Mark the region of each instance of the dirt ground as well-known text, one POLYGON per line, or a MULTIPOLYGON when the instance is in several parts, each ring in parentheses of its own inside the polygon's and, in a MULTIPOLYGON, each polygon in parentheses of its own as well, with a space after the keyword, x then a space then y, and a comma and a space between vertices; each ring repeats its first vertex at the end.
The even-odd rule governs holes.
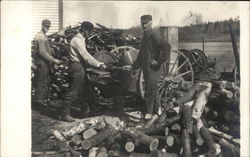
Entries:
MULTIPOLYGON (((77 120, 74 122, 65 122, 61 120, 60 119, 59 114, 60 116, 60 106, 54 107, 55 106, 51 106, 47 108, 39 108, 33 107, 32 112, 32 152, 55 151, 56 151, 60 149, 60 145, 56 139, 52 138, 51 137, 53 131, 55 130, 62 131, 60 132, 66 131, 75 126, 79 125, 79 123, 87 119, 89 119, 86 117, 81 117, 80 111, 76 108, 78 107, 73 107, 71 115, 77 120)), ((122 120, 131 125, 136 125, 136 122, 131 120, 131 116, 125 114, 125 112, 118 111, 114 106, 113 104, 109 104, 105 106, 99 106, 95 108, 94 109, 92 105, 91 112, 89 118, 93 117, 100 116, 107 116, 118 117, 122 120)), ((140 109, 138 106, 134 106, 133 101, 130 105, 126 105, 124 109, 126 113, 139 113, 140 109)), ((141 114, 137 114, 137 119, 136 117, 133 119, 141 120, 138 117, 141 114)))

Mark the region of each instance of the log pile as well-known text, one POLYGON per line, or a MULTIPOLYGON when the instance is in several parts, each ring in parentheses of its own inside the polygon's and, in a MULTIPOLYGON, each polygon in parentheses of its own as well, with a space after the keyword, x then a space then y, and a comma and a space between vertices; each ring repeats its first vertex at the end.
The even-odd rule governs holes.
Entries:
POLYGON ((135 157, 139 156, 152 157, 194 157, 198 156, 213 157, 236 157, 240 156, 239 150, 240 146, 239 137, 240 139, 239 129, 240 125, 239 112, 239 96, 228 97, 225 91, 233 93, 239 93, 239 85, 231 82, 219 81, 215 82, 199 82, 195 83, 194 88, 188 91, 182 100, 177 100, 179 104, 171 109, 163 111, 162 115, 153 115, 150 119, 139 125, 132 126, 122 121, 118 121, 112 124, 108 122, 113 118, 95 121, 90 124, 84 123, 71 129, 66 132, 53 131, 54 135, 61 141, 66 141, 70 147, 69 151, 79 155, 93 157, 114 157, 118 156, 123 157, 135 157), (193 90, 198 91, 193 93, 193 90))

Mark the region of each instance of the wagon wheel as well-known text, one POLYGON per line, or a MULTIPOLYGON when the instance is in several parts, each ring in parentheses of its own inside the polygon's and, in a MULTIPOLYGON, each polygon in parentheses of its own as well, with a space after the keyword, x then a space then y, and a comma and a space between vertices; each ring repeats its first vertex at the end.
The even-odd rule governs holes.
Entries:
MULTIPOLYGON (((172 62, 172 66, 170 68, 170 64, 166 61, 162 66, 162 71, 159 82, 158 83, 158 89, 163 107, 166 107, 167 104, 175 98, 177 98, 181 96, 180 94, 182 93, 193 86, 194 80, 193 69, 188 57, 187 57, 180 51, 172 51, 170 52, 176 54, 176 59, 172 62)), ((139 88, 142 98, 144 98, 145 92, 145 85, 143 76, 143 72, 141 71, 139 78, 139 88)))
POLYGON ((198 79, 202 77, 206 72, 208 67, 207 65, 208 63, 207 58, 203 51, 202 51, 198 49, 195 49, 188 51, 188 56, 192 65, 194 72, 195 79, 198 79))
POLYGON ((118 59, 121 57, 122 53, 122 52, 127 51, 135 51, 136 49, 130 46, 121 46, 117 47, 110 51, 110 53, 114 54, 117 58, 118 59))

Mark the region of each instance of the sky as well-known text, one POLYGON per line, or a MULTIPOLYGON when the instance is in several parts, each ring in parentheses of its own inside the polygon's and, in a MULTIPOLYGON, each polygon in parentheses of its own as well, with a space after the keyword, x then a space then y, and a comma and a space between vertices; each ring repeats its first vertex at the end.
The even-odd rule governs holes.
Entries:
POLYGON ((104 25, 108 27, 117 28, 128 28, 140 25, 140 16, 144 14, 151 14, 153 17, 153 26, 182 26, 192 24, 195 18, 199 16, 202 22, 214 21, 218 21, 236 17, 240 15, 239 3, 235 2, 225 1, 205 1, 201 2, 197 1, 135 1, 110 1, 100 2, 68 1, 63 1, 64 13, 64 27, 71 25, 74 25, 78 23, 86 20, 90 21, 94 23, 99 23, 104 25))

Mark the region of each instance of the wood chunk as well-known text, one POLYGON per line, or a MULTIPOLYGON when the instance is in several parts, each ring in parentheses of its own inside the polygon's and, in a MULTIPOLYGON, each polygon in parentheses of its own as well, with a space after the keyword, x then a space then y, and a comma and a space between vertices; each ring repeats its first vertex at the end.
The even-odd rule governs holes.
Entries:
POLYGON ((191 149, 190 138, 189 131, 187 129, 183 129, 182 131, 181 138, 183 150, 182 155, 184 157, 192 157, 192 153, 191 149))
POLYGON ((106 139, 107 138, 111 136, 115 135, 116 131, 112 128, 108 127, 107 128, 102 130, 97 134, 93 136, 89 139, 85 140, 82 142, 82 146, 83 150, 87 150, 91 148, 92 147, 96 146, 106 139))
POLYGON ((202 114, 206 104, 208 100, 208 97, 211 91, 212 85, 212 84, 208 82, 204 82, 203 85, 205 85, 207 88, 199 93, 198 92, 197 98, 192 110, 192 116, 196 121, 197 122, 200 118, 202 114))
POLYGON ((83 132, 83 139, 85 139, 85 140, 90 138, 98 133, 94 128, 89 128, 91 129, 87 129, 87 130, 83 132))

